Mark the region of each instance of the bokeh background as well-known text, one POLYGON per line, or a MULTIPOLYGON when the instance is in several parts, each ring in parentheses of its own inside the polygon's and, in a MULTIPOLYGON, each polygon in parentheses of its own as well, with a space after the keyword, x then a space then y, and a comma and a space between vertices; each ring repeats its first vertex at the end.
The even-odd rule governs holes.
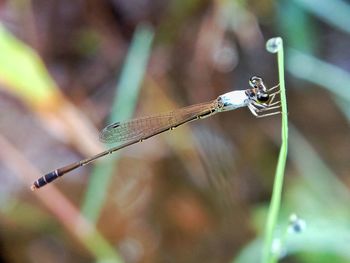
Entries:
POLYGON ((257 119, 246 109, 223 113, 210 118, 189 124, 126 149, 91 165, 86 166, 36 192, 29 191, 32 181, 46 172, 97 153, 106 147, 98 141, 98 131, 109 123, 162 112, 196 103, 209 101, 226 92, 247 88, 251 75, 261 75, 269 87, 278 83, 276 56, 265 51, 265 43, 270 37, 281 36, 285 43, 287 93, 290 127, 288 164, 286 170, 282 204, 274 247, 283 262, 350 262, 350 197, 349 193, 350 149, 350 51, 350 2, 340 0, 242 1, 228 0, 199 1, 151 0, 68 1, 64 0, 13 0, 0 3, 0 262, 259 262, 266 215, 270 199, 280 142, 280 116, 257 119), (302 221, 300 232, 290 228, 290 215, 296 215, 302 221))

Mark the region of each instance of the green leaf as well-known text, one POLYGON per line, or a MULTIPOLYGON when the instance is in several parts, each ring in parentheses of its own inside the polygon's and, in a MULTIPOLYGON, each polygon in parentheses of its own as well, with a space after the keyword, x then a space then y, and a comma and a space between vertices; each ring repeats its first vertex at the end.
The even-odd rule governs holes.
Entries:
POLYGON ((4 83, 8 91, 12 93, 31 106, 38 107, 44 103, 48 103, 57 92, 55 83, 54 82, 48 73, 40 57, 36 54, 34 50, 17 39, 0 24, 0 81, 4 83))

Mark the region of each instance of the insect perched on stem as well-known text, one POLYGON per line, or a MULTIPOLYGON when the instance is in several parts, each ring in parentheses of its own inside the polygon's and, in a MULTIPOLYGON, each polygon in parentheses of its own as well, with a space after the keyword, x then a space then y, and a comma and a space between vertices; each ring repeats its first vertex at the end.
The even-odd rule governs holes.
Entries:
POLYGON ((244 90, 239 90, 226 93, 214 100, 206 103, 197 104, 162 114, 139 118, 124 122, 117 122, 106 127, 102 131, 100 135, 100 141, 107 143, 114 143, 126 141, 126 143, 111 148, 87 159, 76 162, 55 170, 41 177, 32 184, 31 189, 34 190, 43 186, 51 182, 67 173, 123 148, 142 141, 166 131, 171 130, 183 124, 199 119, 206 118, 220 112, 234 110, 243 107, 248 107, 252 114, 257 117, 264 117, 279 114, 281 105, 280 100, 276 100, 280 91, 278 85, 268 89, 263 82, 262 78, 253 75, 249 82, 251 88, 244 90))

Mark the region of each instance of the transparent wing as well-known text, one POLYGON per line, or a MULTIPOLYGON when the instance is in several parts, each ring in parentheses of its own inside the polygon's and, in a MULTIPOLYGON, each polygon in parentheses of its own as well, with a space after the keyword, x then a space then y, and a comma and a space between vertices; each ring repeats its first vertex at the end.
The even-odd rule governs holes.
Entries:
POLYGON ((132 140, 140 140, 159 133, 160 132, 182 124, 192 120, 196 117, 200 117, 212 113, 217 107, 217 101, 215 100, 210 102, 198 104, 179 109, 163 114, 139 118, 124 122, 117 122, 107 126, 100 132, 100 141, 107 143, 113 143, 132 140))

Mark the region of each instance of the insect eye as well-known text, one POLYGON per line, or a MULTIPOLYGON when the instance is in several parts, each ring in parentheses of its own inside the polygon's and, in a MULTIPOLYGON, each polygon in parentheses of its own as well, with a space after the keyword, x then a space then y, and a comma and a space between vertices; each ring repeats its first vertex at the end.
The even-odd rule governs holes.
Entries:
POLYGON ((269 99, 269 94, 263 93, 258 93, 257 96, 257 100, 260 102, 267 102, 269 99))
POLYGON ((254 76, 250 78, 249 83, 251 87, 257 87, 258 84, 262 82, 262 78, 257 76, 254 76))

